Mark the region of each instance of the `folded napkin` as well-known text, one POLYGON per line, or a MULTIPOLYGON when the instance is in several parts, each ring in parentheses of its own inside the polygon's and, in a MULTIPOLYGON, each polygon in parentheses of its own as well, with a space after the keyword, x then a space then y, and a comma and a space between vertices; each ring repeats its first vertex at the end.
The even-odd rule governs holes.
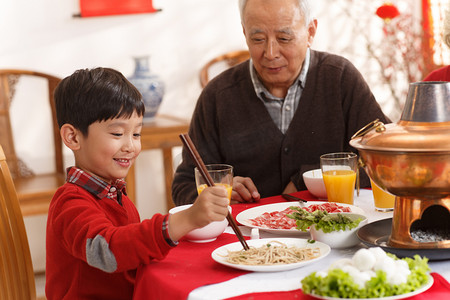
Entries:
MULTIPOLYGON (((273 292, 252 293, 229 298, 226 300, 266 300, 279 299, 288 300, 292 299, 299 300, 307 300, 318 299, 305 294, 299 289, 291 291, 273 292)), ((420 294, 410 297, 403 299, 408 300, 419 300, 442 299, 450 299, 450 284, 440 275, 436 273, 431 273, 434 279, 434 282, 431 288, 424 292, 420 294)))
POLYGON ((215 241, 204 243, 195 243, 184 240, 181 240, 179 245, 170 251, 166 258, 161 261, 155 261, 147 265, 139 267, 137 274, 134 295, 133 299, 137 300, 142 299, 148 300, 155 299, 186 299, 191 291, 201 286, 225 281, 250 272, 235 269, 224 266, 214 261, 211 257, 211 253, 217 248, 230 243, 238 242, 237 237, 233 234, 222 233, 215 241))

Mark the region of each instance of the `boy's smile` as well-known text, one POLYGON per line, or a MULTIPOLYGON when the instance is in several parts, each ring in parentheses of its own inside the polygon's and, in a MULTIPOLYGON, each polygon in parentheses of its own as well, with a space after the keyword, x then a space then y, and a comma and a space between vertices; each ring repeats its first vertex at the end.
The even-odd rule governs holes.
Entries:
POLYGON ((88 129, 88 135, 84 136, 78 131, 79 149, 75 151, 76 166, 91 174, 104 180, 107 182, 112 183, 117 179, 125 178, 129 169, 141 150, 140 136, 143 118, 134 113, 130 118, 126 118, 122 117, 100 122, 95 122, 90 125, 88 129))

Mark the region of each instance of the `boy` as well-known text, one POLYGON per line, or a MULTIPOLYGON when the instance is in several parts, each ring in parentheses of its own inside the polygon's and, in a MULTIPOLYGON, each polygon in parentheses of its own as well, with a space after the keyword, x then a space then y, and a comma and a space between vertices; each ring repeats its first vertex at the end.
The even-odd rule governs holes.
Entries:
POLYGON ((226 189, 219 187, 207 188, 190 209, 171 215, 156 214, 151 219, 140 222, 138 211, 126 195, 124 178, 141 150, 140 139, 144 109, 140 93, 120 72, 106 68, 80 70, 62 80, 55 90, 55 98, 58 122, 62 139, 65 145, 73 151, 75 158, 75 166, 67 169, 67 181, 56 193, 51 203, 48 216, 46 242, 46 299, 132 299, 136 268, 141 264, 147 264, 153 259, 163 259, 180 238, 191 230, 204 226, 213 221, 223 220, 228 212, 228 203, 226 189))

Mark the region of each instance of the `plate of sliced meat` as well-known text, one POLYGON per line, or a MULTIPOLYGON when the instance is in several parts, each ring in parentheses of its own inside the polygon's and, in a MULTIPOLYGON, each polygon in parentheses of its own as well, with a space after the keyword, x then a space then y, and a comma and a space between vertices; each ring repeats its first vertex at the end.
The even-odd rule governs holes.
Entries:
MULTIPOLYGON (((290 207, 294 206, 298 207, 299 205, 294 202, 283 202, 257 206, 243 211, 236 216, 236 220, 241 224, 250 227, 277 234, 309 235, 309 232, 303 232, 297 229, 296 226, 295 220, 285 216, 293 211, 290 207)), ((360 208, 352 205, 340 203, 319 201, 310 201, 304 205, 303 209, 312 212, 316 210, 323 210, 329 213, 350 212, 364 215, 364 211, 360 208)))

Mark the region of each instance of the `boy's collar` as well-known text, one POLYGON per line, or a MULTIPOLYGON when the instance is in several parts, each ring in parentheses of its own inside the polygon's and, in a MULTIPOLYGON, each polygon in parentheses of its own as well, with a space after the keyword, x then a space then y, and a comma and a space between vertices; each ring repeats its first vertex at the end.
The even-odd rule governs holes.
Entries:
POLYGON ((67 169, 67 177, 66 181, 77 185, 85 189, 97 197, 97 198, 102 199, 106 197, 111 198, 116 198, 118 191, 126 195, 126 184, 125 180, 121 179, 116 179, 115 183, 111 184, 101 179, 86 172, 79 168, 73 166, 68 168, 67 169))

